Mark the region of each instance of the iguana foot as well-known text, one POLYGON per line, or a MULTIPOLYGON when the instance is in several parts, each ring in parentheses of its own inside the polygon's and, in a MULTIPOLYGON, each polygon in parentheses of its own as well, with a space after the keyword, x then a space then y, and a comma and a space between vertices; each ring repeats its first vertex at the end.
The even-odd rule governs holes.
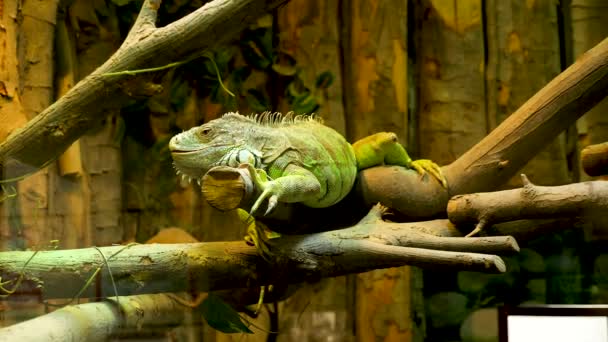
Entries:
POLYGON ((422 177, 428 172, 440 182, 444 188, 447 188, 447 181, 442 173, 441 169, 437 164, 432 161, 428 159, 421 159, 410 162, 410 168, 415 169, 422 177))
POLYGON ((268 243, 270 239, 276 238, 281 236, 279 233, 272 231, 264 224, 258 221, 246 211, 242 209, 237 209, 237 213, 241 222, 246 223, 246 234, 244 239, 248 245, 255 246, 258 253, 262 258, 268 261, 271 254, 268 243))
POLYGON ((260 169, 256 169, 253 165, 247 163, 247 168, 252 178, 252 180, 256 188, 262 190, 262 194, 257 198, 254 204, 250 210, 250 214, 254 215, 266 199, 268 200, 267 208, 264 215, 267 215, 275 209, 278 203, 278 185, 275 181, 271 180, 264 170, 260 169))

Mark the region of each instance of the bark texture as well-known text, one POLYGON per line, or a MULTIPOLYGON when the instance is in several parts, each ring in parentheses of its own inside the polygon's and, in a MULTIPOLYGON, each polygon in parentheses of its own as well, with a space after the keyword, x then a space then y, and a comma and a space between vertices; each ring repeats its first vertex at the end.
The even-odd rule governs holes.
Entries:
POLYGON ((505 272, 503 260, 491 253, 510 254, 520 249, 512 237, 496 237, 463 239, 445 227, 448 222, 444 220, 413 223, 392 223, 381 220, 386 208, 377 205, 357 225, 344 229, 307 235, 284 236, 276 241, 270 240, 270 255, 265 255, 267 262, 251 247, 242 242, 211 242, 207 243, 118 246, 82 249, 33 252, 3 252, 0 261, 0 275, 4 281, 16 279, 29 259, 19 291, 39 291, 42 298, 70 298, 79 292, 88 279, 101 267, 101 272, 93 281, 94 285, 82 292, 81 297, 107 297, 115 294, 109 274, 111 272, 120 295, 166 292, 179 292, 188 290, 203 291, 249 287, 266 284, 283 284, 368 271, 373 269, 412 265, 436 269, 460 269, 488 272, 505 272), (440 236, 448 231, 446 238, 440 236))
POLYGON ((284 1, 243 0, 235 1, 213 1, 187 16, 165 27, 155 29, 156 14, 159 4, 158 0, 145 1, 140 15, 129 35, 119 50, 100 67, 75 86, 64 97, 45 109, 25 126, 14 132, 0 145, 0 163, 10 170, 12 175, 20 175, 39 168, 53 160, 77 139, 114 109, 119 108, 131 95, 149 96, 160 91, 157 86, 145 83, 142 77, 133 77, 121 72, 160 66, 199 55, 206 50, 219 44, 232 37, 261 14, 274 8, 284 1), (213 32, 222 32, 220 40, 213 32))
MULTIPOLYGON (((398 2, 382 0, 376 1, 357 0, 344 2, 342 16, 344 20, 343 37, 344 46, 345 104, 347 116, 347 137, 351 142, 372 134, 383 131, 395 132, 401 143, 407 146, 409 138, 409 93, 407 11, 407 0, 398 2)), ((356 314, 357 341, 365 341, 379 339, 390 341, 411 341, 414 330, 412 326, 412 307, 410 302, 412 270, 409 266, 397 269, 379 270, 357 275, 356 280, 355 310, 356 314), (391 289, 391 295, 387 295, 386 289, 391 289)))
POLYGON ((442 1, 426 0, 421 2, 418 13, 421 29, 418 44, 419 85, 420 89, 418 114, 420 157, 429 158, 442 165, 452 162, 486 135, 484 64, 484 46, 482 20, 482 2, 478 0, 454 1, 442 1))
POLYGON ((42 316, 4 328, 0 330, 0 340, 16 341, 105 341, 115 338, 119 335, 137 332, 144 328, 148 333, 156 329, 164 329, 168 326, 174 326, 180 324, 187 312, 181 304, 166 294, 155 294, 151 295, 127 296, 109 298, 99 302, 67 306, 42 316))
POLYGON ((551 187, 533 185, 526 176, 522 175, 523 188, 493 192, 462 195, 453 197, 448 203, 447 207, 449 220, 458 226, 464 226, 476 224, 475 230, 470 234, 474 235, 488 226, 503 222, 525 219, 543 219, 565 217, 585 217, 590 218, 605 213, 608 209, 608 182, 597 181, 593 182, 576 183, 567 185, 551 187))
POLYGON ((479 143, 446 168, 450 195, 488 190, 503 183, 549 142, 588 110, 601 101, 606 95, 605 89, 608 85, 608 39, 604 39, 601 43, 583 55, 579 60, 557 76, 534 95, 479 143))
MULTIPOLYGON (((570 13, 572 24, 572 45, 574 57, 578 60, 589 49, 600 42, 605 39, 608 34, 608 27, 606 23, 608 20, 608 4, 602 0, 572 0, 570 3, 570 13)), ((577 126, 579 134, 583 135, 583 147, 587 144, 597 144, 608 140, 608 105, 608 100, 604 100, 592 109, 591 107, 586 115, 578 121, 577 126)))
POLYGON ((584 170, 587 174, 591 176, 595 176, 608 175, 608 142, 604 142, 606 143, 586 146, 581 152, 581 159, 584 170))
MULTIPOLYGON (((488 37, 487 35, 488 46, 487 85, 488 93, 487 102, 489 126, 492 130, 560 72, 560 49, 557 13, 558 8, 552 0, 525 2, 513 0, 503 1, 492 0, 487 3, 486 10, 488 37)), ((533 158, 520 170, 542 185, 556 185, 570 182, 567 158, 565 133, 554 138, 533 158)), ((521 179, 513 176, 506 186, 511 187, 521 186, 521 179)))

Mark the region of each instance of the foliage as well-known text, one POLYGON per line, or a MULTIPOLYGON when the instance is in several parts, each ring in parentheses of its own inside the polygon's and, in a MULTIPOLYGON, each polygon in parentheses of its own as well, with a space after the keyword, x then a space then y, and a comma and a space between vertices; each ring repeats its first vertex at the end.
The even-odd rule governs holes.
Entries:
POLYGON ((206 299, 201 304, 200 309, 208 324, 215 329, 225 333, 247 333, 251 334, 253 333, 242 320, 238 312, 225 302, 219 297, 211 293, 209 293, 206 299))
MULTIPOLYGON (((242 34, 241 38, 231 45, 227 45, 207 53, 207 58, 198 58, 180 67, 176 70, 171 83, 171 110, 176 111, 182 110, 187 96, 193 89, 201 97, 210 99, 212 103, 220 104, 227 110, 237 110, 242 108, 256 112, 277 110, 276 102, 278 98, 286 99, 289 109, 297 113, 310 114, 318 110, 323 100, 319 93, 330 86, 333 80, 333 75, 327 71, 320 74, 311 88, 307 87, 300 76, 301 71, 295 58, 287 52, 277 48, 275 31, 272 16, 268 15, 259 20, 242 34), (251 78, 260 77, 260 74, 266 77, 266 82, 254 82, 251 78), (229 92, 222 89, 222 82, 237 96, 232 96, 229 92), (280 85, 283 91, 278 90, 276 85, 280 85)), ((174 0, 163 2, 159 14, 161 26, 186 15, 202 5, 201 1, 190 1, 174 0)), ((128 32, 142 0, 113 0, 114 3, 120 6, 119 16, 123 33, 128 32)))
MULTIPOLYGON (((293 55, 279 49, 272 16, 268 15, 260 19, 242 34, 240 39, 231 44, 209 51, 201 52, 200 57, 171 64, 169 69, 163 66, 141 71, 157 73, 164 90, 162 94, 148 99, 138 99, 121 111, 125 125, 123 142, 124 159, 124 182, 128 189, 126 196, 136 199, 128 204, 130 210, 142 210, 141 217, 152 218, 148 224, 139 224, 136 240, 142 241, 154 234, 154 229, 169 225, 184 226, 186 222, 167 222, 166 218, 171 216, 171 195, 178 191, 179 180, 171 166, 171 159, 167 146, 169 138, 179 132, 214 117, 221 111, 259 112, 279 110, 279 103, 298 114, 311 114, 319 109, 323 101, 322 93, 333 83, 333 75, 327 71, 318 75, 312 84, 305 84, 301 76, 302 71, 293 55)), ((211 327, 226 333, 252 333, 237 312, 218 297, 211 294, 201 305, 200 310, 211 327)), ((203 6, 203 1, 168 0, 161 3, 158 26, 164 26, 203 6)), ((126 36, 142 4, 142 0, 111 0, 118 8, 118 16, 122 37, 126 36)))
MULTIPOLYGON (((130 106, 123 108, 124 130, 123 139, 125 182, 129 187, 129 194, 137 194, 137 209, 145 211, 145 216, 160 215, 154 223, 184 226, 185 222, 168 222, 163 219, 173 207, 169 196, 178 189, 178 181, 171 166, 171 158, 166 148, 169 138, 175 134, 212 118, 223 111, 238 111, 245 113, 279 110, 279 102, 297 113, 309 114, 318 110, 322 103, 322 93, 333 83, 333 75, 329 72, 320 73, 312 84, 306 85, 300 76, 302 70, 293 56, 278 48, 272 16, 268 15, 260 19, 242 34, 241 38, 235 42, 210 51, 206 51, 191 61, 178 62, 175 68, 157 68, 158 78, 164 89, 163 93, 148 99, 136 99, 130 106), (151 185, 146 183, 150 180, 154 180, 151 185), (192 110, 193 106, 200 109, 192 110), (163 127, 158 127, 160 121, 163 127)), ((159 12, 159 27, 168 24, 200 8, 202 1, 171 0, 162 2, 159 12)), ((118 8, 117 12, 122 36, 126 36, 142 4, 142 0, 111 0, 118 8)), ((150 237, 158 227, 148 227, 152 230, 142 235, 138 231, 138 238, 150 237)))

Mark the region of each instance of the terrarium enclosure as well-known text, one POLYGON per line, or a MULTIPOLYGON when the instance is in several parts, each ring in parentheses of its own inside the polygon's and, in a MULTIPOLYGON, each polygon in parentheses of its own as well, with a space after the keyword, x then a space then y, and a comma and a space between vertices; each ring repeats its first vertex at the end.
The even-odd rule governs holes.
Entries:
MULTIPOLYGON (((608 58, 608 3, 602 0, 192 0, 5 0, 0 7, 0 341, 42 340, 260 341, 498 341, 498 308, 532 304, 608 304, 608 58), (306 163, 288 158, 308 152, 308 143, 316 138, 293 125, 320 120, 352 143, 357 161, 339 165, 359 172, 337 204, 314 209, 296 200, 277 200, 269 183, 293 174, 263 168, 279 160, 325 177, 321 189, 333 197, 342 176, 330 173, 326 157, 309 155, 306 163), (197 177, 182 177, 171 138, 193 127, 225 119, 229 111, 256 117, 271 135, 293 137, 293 145, 274 144, 259 137, 260 156, 238 145, 197 177), (363 168, 359 152, 369 146, 370 137, 387 137, 391 147, 403 145, 414 161, 386 157, 363 168)), ((256 135, 234 123, 225 134, 235 140, 256 135)), ((326 155, 351 154, 351 145, 325 145, 326 155)))

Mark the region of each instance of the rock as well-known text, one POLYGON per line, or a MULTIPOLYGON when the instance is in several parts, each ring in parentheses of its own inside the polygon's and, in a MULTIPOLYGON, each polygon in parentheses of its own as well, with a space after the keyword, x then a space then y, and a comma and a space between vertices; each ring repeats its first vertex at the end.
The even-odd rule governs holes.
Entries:
POLYGON ((427 301, 427 312, 430 323, 433 328, 439 328, 458 325, 463 321, 466 316, 468 311, 467 306, 468 298, 461 294, 456 292, 442 292, 434 295, 427 301))
POLYGON ((595 259, 594 264, 594 273, 593 275, 594 283, 599 285, 608 286, 608 254, 601 254, 595 259))
POLYGON ((541 254, 529 248, 523 248, 518 255, 520 267, 524 270, 528 272, 535 273, 541 273, 545 271, 545 264, 544 259, 541 254))
POLYGON ((528 296, 528 300, 540 303, 546 303, 546 289, 547 283, 546 279, 540 278, 538 279, 531 279, 527 282, 526 286, 528 290, 529 294, 528 296))
POLYGON ((581 269, 580 259, 573 248, 565 249, 562 254, 549 256, 546 260, 547 272, 547 303, 573 304, 582 302, 584 296, 582 283, 583 275, 581 269))
POLYGON ((478 293, 484 290, 487 286, 498 275, 476 272, 466 271, 458 272, 457 279, 459 289, 463 292, 468 293, 478 293))
POLYGON ((475 311, 469 314, 461 326, 460 331, 462 342, 498 342, 498 308, 484 308, 475 311))

